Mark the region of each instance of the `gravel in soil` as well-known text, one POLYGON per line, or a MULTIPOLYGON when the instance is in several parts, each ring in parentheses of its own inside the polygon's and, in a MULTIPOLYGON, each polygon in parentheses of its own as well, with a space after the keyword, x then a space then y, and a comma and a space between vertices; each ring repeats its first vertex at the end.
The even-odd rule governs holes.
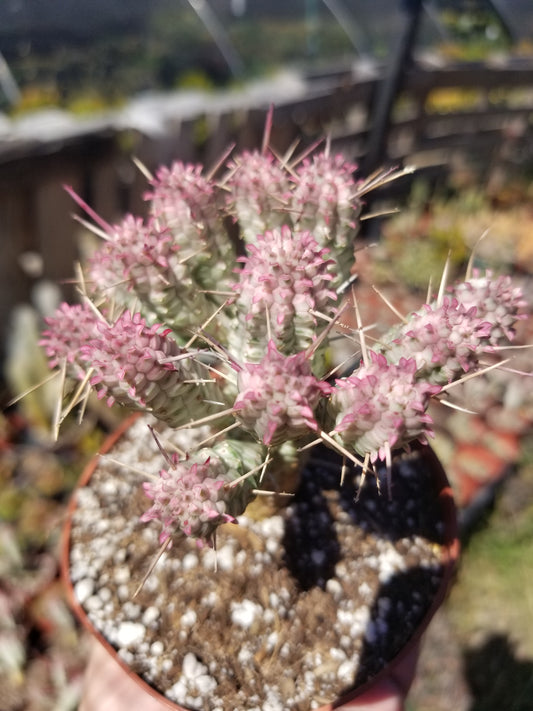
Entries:
POLYGON ((311 709, 332 701, 345 691, 370 679, 398 652, 426 614, 442 580, 442 535, 432 477, 416 454, 402 458, 394 469, 392 499, 378 492, 374 481, 367 482, 358 501, 354 474, 340 487, 340 463, 324 454, 309 465, 292 503, 276 515, 257 520, 241 516, 240 525, 225 525, 217 537, 217 551, 186 541, 167 549, 136 599, 132 595, 158 549, 158 524, 141 524, 138 518, 148 503, 139 485, 143 478, 129 469, 129 465, 156 475, 162 461, 152 458, 153 442, 145 423, 140 419, 111 452, 124 466, 102 459, 87 487, 79 490, 71 537, 71 573, 75 595, 91 621, 117 650, 122 659, 156 688, 186 707, 203 711, 248 709, 311 709))

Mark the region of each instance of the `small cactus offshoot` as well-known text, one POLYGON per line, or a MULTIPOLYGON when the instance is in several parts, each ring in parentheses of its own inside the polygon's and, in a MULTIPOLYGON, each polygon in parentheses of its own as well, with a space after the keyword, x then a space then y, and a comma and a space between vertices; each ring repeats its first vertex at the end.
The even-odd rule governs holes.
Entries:
MULTIPOLYGON (((114 227, 99 219, 94 231, 104 238, 80 280, 81 304, 61 307, 49 321, 41 341, 52 368, 60 367, 66 378, 79 382, 71 406, 84 399, 91 387, 108 402, 147 412, 171 427, 207 431, 190 439, 203 442, 183 455, 169 457, 157 480, 146 482, 143 489, 152 503, 141 519, 159 521, 162 544, 183 533, 209 543, 219 525, 236 519, 258 492, 263 479, 274 492, 285 489, 279 474, 294 467, 298 452, 322 441, 371 473, 375 460, 390 461, 392 451, 432 435, 429 403, 462 377, 483 369, 483 354, 495 354, 513 338, 513 326, 525 306, 521 293, 507 277, 479 274, 447 290, 442 283, 438 296, 389 331, 372 338, 372 350, 365 345, 367 329, 360 327, 348 332, 340 325, 347 305, 342 290, 356 272, 354 245, 364 193, 396 175, 387 172, 366 182, 357 178, 354 165, 327 149, 301 159, 277 158, 265 143, 265 149, 233 156, 214 178, 199 165, 176 164, 159 170, 146 193, 149 209, 146 221, 130 216, 114 227), (336 340, 349 335, 358 367, 338 378, 331 363, 336 340), (232 221, 241 239, 240 249, 226 230, 232 221)), ((80 197, 76 201, 95 217, 80 197)))

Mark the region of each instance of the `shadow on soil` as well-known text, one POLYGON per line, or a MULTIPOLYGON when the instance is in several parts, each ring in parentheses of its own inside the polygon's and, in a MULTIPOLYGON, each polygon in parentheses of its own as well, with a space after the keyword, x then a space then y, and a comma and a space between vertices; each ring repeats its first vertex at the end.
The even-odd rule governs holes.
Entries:
POLYGON ((533 661, 524 661, 516 658, 514 649, 506 636, 502 635, 493 635, 479 648, 467 650, 464 655, 465 676, 472 694, 473 700, 469 711, 533 711, 533 661))

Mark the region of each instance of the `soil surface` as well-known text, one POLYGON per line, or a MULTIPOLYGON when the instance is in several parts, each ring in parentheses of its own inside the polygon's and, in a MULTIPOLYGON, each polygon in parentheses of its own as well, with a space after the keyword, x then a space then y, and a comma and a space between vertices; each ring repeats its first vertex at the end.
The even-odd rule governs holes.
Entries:
POLYGON ((138 517, 150 505, 139 486, 146 474, 157 474, 163 459, 152 457, 154 442, 144 420, 138 420, 111 452, 113 459, 102 457, 88 486, 79 490, 72 528, 70 557, 74 594, 92 623, 103 633, 124 661, 170 699, 196 711, 315 709, 373 677, 404 645, 427 614, 443 580, 442 543, 444 533, 435 492, 436 483, 424 455, 417 451, 399 458, 392 476, 393 494, 389 501, 384 471, 379 493, 375 480, 367 480, 357 501, 358 477, 353 471, 340 486, 340 463, 329 450, 322 450, 313 457, 289 506, 266 518, 241 517, 238 525, 225 525, 217 537, 217 551, 182 540, 165 551, 137 597, 133 594, 158 551, 158 524, 141 524, 138 517))

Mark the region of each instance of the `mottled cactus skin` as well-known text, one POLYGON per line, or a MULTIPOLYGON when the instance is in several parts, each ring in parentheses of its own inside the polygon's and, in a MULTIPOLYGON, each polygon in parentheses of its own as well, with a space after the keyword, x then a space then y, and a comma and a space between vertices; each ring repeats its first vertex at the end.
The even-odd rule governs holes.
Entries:
POLYGON ((340 290, 354 271, 354 246, 362 200, 369 186, 355 177, 356 167, 341 156, 320 151, 292 164, 266 149, 232 156, 217 177, 208 176, 200 165, 177 163, 159 170, 147 189, 148 216, 145 220, 128 215, 119 225, 105 226, 105 240, 86 266, 83 298, 79 306, 62 305, 49 322, 41 340, 51 366, 64 368, 68 378, 90 384, 106 402, 148 412, 172 428, 204 429, 213 441, 180 457, 170 456, 158 479, 144 484, 152 505, 141 518, 160 521, 162 543, 179 533, 210 542, 217 527, 242 513, 265 477, 280 491, 284 484, 275 477, 285 469, 293 471, 298 449, 322 440, 355 461, 389 460, 391 451, 432 435, 428 404, 447 384, 479 369, 481 357, 513 339, 513 326, 525 304, 520 292, 507 277, 476 273, 468 281, 454 286, 382 336, 367 350, 361 328, 349 337, 360 344, 360 364, 346 377, 329 376, 327 364, 343 306, 340 290))

